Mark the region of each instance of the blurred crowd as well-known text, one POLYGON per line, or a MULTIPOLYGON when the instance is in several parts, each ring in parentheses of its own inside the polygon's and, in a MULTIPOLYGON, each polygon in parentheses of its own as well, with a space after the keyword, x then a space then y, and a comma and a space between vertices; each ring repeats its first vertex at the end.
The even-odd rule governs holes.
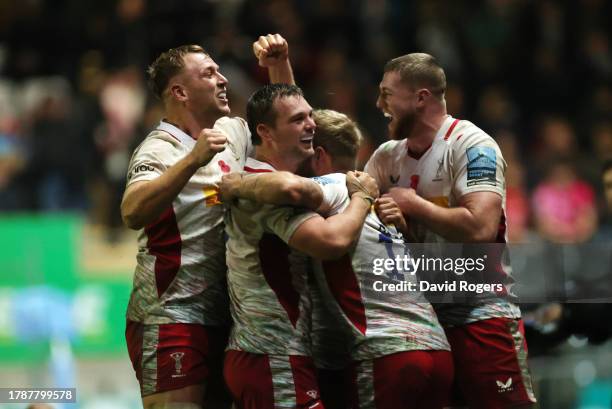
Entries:
POLYGON ((612 239, 611 214, 603 199, 602 164, 612 156, 612 3, 603 0, 543 1, 516 0, 452 1, 430 0, 180 0, 120 0, 100 2, 73 0, 6 0, 0 2, 0 212, 35 211, 77 211, 85 213, 92 222, 108 226, 111 241, 121 228, 119 205, 125 181, 126 166, 132 151, 162 116, 159 104, 146 88, 145 69, 161 51, 186 43, 200 43, 212 56, 228 79, 232 114, 243 116, 246 99, 267 78, 252 55, 251 44, 259 35, 280 32, 288 41, 296 78, 313 106, 335 109, 356 118, 368 139, 360 155, 362 165, 376 146, 386 139, 386 121, 375 105, 382 69, 388 58, 419 50, 436 55, 448 76, 447 104, 450 115, 474 122, 498 140, 507 162, 509 236, 513 242, 530 242, 534 237, 554 242, 577 243, 612 239))

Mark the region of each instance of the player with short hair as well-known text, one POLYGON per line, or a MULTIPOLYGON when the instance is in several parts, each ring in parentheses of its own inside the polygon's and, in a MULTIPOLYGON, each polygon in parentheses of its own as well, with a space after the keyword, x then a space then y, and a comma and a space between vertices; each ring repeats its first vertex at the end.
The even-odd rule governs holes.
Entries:
MULTIPOLYGON (((205 406, 219 407, 223 403, 211 401, 212 395, 222 389, 221 370, 222 358, 230 322, 226 283, 225 249, 223 238, 223 209, 218 204, 216 188, 223 174, 233 171, 241 171, 251 147, 246 122, 239 118, 229 118, 230 109, 227 94, 228 82, 211 56, 199 45, 185 45, 163 52, 148 69, 150 87, 164 105, 165 117, 134 152, 129 165, 126 189, 121 206, 122 217, 128 227, 139 230, 137 264, 134 276, 134 284, 127 311, 126 336, 129 354, 138 378, 145 408, 169 405, 190 405, 203 408, 208 385, 209 397, 205 406)), ((293 82, 286 41, 279 35, 261 36, 253 47, 261 65, 268 67, 271 80, 293 82)))
POLYGON ((520 312, 510 288, 513 282, 508 266, 501 263, 506 241, 505 192, 505 162, 495 141, 482 130, 470 122, 447 115, 445 99, 446 81, 444 72, 433 56, 423 53, 412 53, 393 59, 386 64, 376 105, 390 121, 388 126, 391 140, 381 145, 373 154, 365 168, 378 182, 382 192, 389 193, 380 200, 395 200, 402 211, 416 242, 498 243, 486 261, 483 282, 502 284, 503 291, 478 296, 464 293, 467 298, 459 302, 436 305, 437 316, 445 327, 455 361, 456 383, 470 408, 501 408, 531 405, 535 400, 527 364, 527 352, 520 312))
MULTIPOLYGON (((453 377, 453 364, 449 345, 432 307, 417 289, 415 276, 401 267, 393 268, 385 272, 376 270, 375 260, 387 260, 410 255, 407 247, 394 227, 384 225, 374 212, 370 212, 361 231, 359 239, 349 252, 338 259, 312 262, 318 290, 312 291, 313 311, 312 339, 313 355, 318 371, 323 399, 326 407, 343 408, 351 401, 351 407, 372 408, 443 408, 448 401, 453 377), (383 285, 407 283, 414 283, 415 289, 401 291, 381 290, 383 285), (350 394, 343 391, 345 382, 349 386, 350 394)), ((308 205, 325 216, 335 215, 347 206, 348 198, 343 174, 330 172, 343 172, 354 168, 361 135, 357 124, 345 115, 332 110, 315 110, 313 116, 318 127, 313 141, 315 154, 311 161, 312 171, 318 178, 306 179, 283 172, 242 176, 233 174, 225 177, 220 188, 224 200, 236 197, 246 197, 267 203, 308 205), (319 195, 307 200, 305 196, 311 195, 313 191, 320 191, 319 195)))
MULTIPOLYGON (((233 322, 224 368, 225 379, 236 404, 239 408, 322 408, 310 349, 311 304, 309 295, 307 271, 302 260, 292 249, 328 259, 336 258, 344 254, 357 238, 366 215, 379 191, 368 175, 357 173, 348 176, 347 181, 352 198, 344 213, 325 219, 315 213, 290 207, 276 207, 245 200, 233 201, 226 215, 228 282, 233 322)), ((299 88, 293 85, 274 84, 263 87, 252 95, 247 105, 247 117, 256 149, 255 159, 249 158, 244 168, 247 174, 273 173, 278 170, 293 172, 313 154, 312 141, 316 126, 312 118, 312 110, 299 88)))

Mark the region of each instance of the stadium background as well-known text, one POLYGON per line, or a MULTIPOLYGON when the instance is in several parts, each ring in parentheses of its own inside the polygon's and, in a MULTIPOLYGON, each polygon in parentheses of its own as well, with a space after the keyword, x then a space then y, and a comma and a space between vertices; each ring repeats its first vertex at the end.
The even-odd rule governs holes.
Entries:
MULTIPOLYGON (((510 0, 469 1, 339 0, 286 1, 200 0, 121 0, 97 2, 74 0, 0 0, 0 387, 77 386, 80 408, 139 408, 137 387, 124 346, 123 329, 135 252, 135 234, 122 227, 118 211, 129 154, 161 117, 160 106, 146 90, 144 70, 160 52, 183 43, 199 43, 210 52, 229 81, 231 114, 243 116, 245 101, 253 90, 268 79, 251 54, 251 44, 259 35, 279 32, 288 40, 296 78, 313 107, 332 108, 348 114, 361 123, 368 140, 360 156, 363 165, 371 152, 386 136, 386 122, 374 105, 384 63, 393 56, 419 50, 435 54, 446 71, 449 84, 447 96, 448 111, 455 117, 470 119, 498 140, 508 164, 508 217, 511 242, 524 243, 542 260, 546 243, 612 243, 611 211, 605 207, 600 179, 601 163, 612 156, 612 4, 603 0, 548 1, 510 0)), ((612 403, 612 343, 573 336, 563 343, 534 338, 531 363, 541 408, 610 408, 612 403)), ((610 252, 602 250, 591 262, 609 264, 610 252)))

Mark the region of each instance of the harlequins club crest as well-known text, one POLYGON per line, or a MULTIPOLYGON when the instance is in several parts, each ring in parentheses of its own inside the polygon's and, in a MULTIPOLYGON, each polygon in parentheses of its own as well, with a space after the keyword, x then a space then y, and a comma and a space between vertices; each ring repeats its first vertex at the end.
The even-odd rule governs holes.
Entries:
POLYGON ((183 352, 174 352, 170 354, 171 358, 173 358, 175 362, 175 374, 172 375, 172 378, 185 376, 186 375, 181 373, 182 366, 182 362, 181 361, 185 353, 183 352))

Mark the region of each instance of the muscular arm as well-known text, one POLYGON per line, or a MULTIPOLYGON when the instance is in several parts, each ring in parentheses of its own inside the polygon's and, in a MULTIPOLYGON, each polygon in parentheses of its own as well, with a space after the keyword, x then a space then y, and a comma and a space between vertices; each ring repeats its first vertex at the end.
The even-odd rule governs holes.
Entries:
POLYGON ((223 201, 230 201, 236 198, 243 198, 258 202, 279 205, 288 205, 302 207, 313 210, 317 210, 323 201, 323 192, 320 186, 311 180, 283 171, 249 175, 234 173, 223 177, 220 187, 220 196, 223 201))
POLYGON ((295 85, 295 81, 290 61, 287 58, 286 60, 274 66, 270 66, 268 69, 269 79, 270 83, 274 84, 278 83, 295 85))
POLYGON ((204 128, 198 137, 196 144, 190 153, 169 168, 161 176, 149 181, 135 182, 126 189, 121 204, 121 215, 126 226, 132 229, 140 229, 158 219, 164 210, 171 206, 172 202, 197 170, 208 163, 216 153, 225 150, 226 137, 224 133, 218 130, 204 128))
POLYGON ((336 259, 347 253, 351 247, 358 239, 366 216, 370 210, 371 206, 370 202, 364 199, 365 195, 361 193, 357 193, 352 196, 348 208, 343 212, 325 219, 319 216, 312 217, 298 227, 289 241, 290 246, 315 258, 322 260, 336 259))
POLYGON ((405 216, 420 221, 432 231, 450 241, 457 242, 495 242, 498 230, 502 206, 502 197, 496 193, 485 191, 469 193, 463 196, 458 207, 450 208, 445 208, 428 201, 417 195, 414 189, 394 188, 388 193, 397 203, 405 216))
POLYGON ((178 162, 159 177, 151 181, 147 181, 135 182, 126 189, 121 205, 121 212, 122 218, 126 226, 132 229, 139 229, 155 221, 165 209, 169 207, 174 199, 180 192, 198 168, 197 164, 188 156, 178 162))

